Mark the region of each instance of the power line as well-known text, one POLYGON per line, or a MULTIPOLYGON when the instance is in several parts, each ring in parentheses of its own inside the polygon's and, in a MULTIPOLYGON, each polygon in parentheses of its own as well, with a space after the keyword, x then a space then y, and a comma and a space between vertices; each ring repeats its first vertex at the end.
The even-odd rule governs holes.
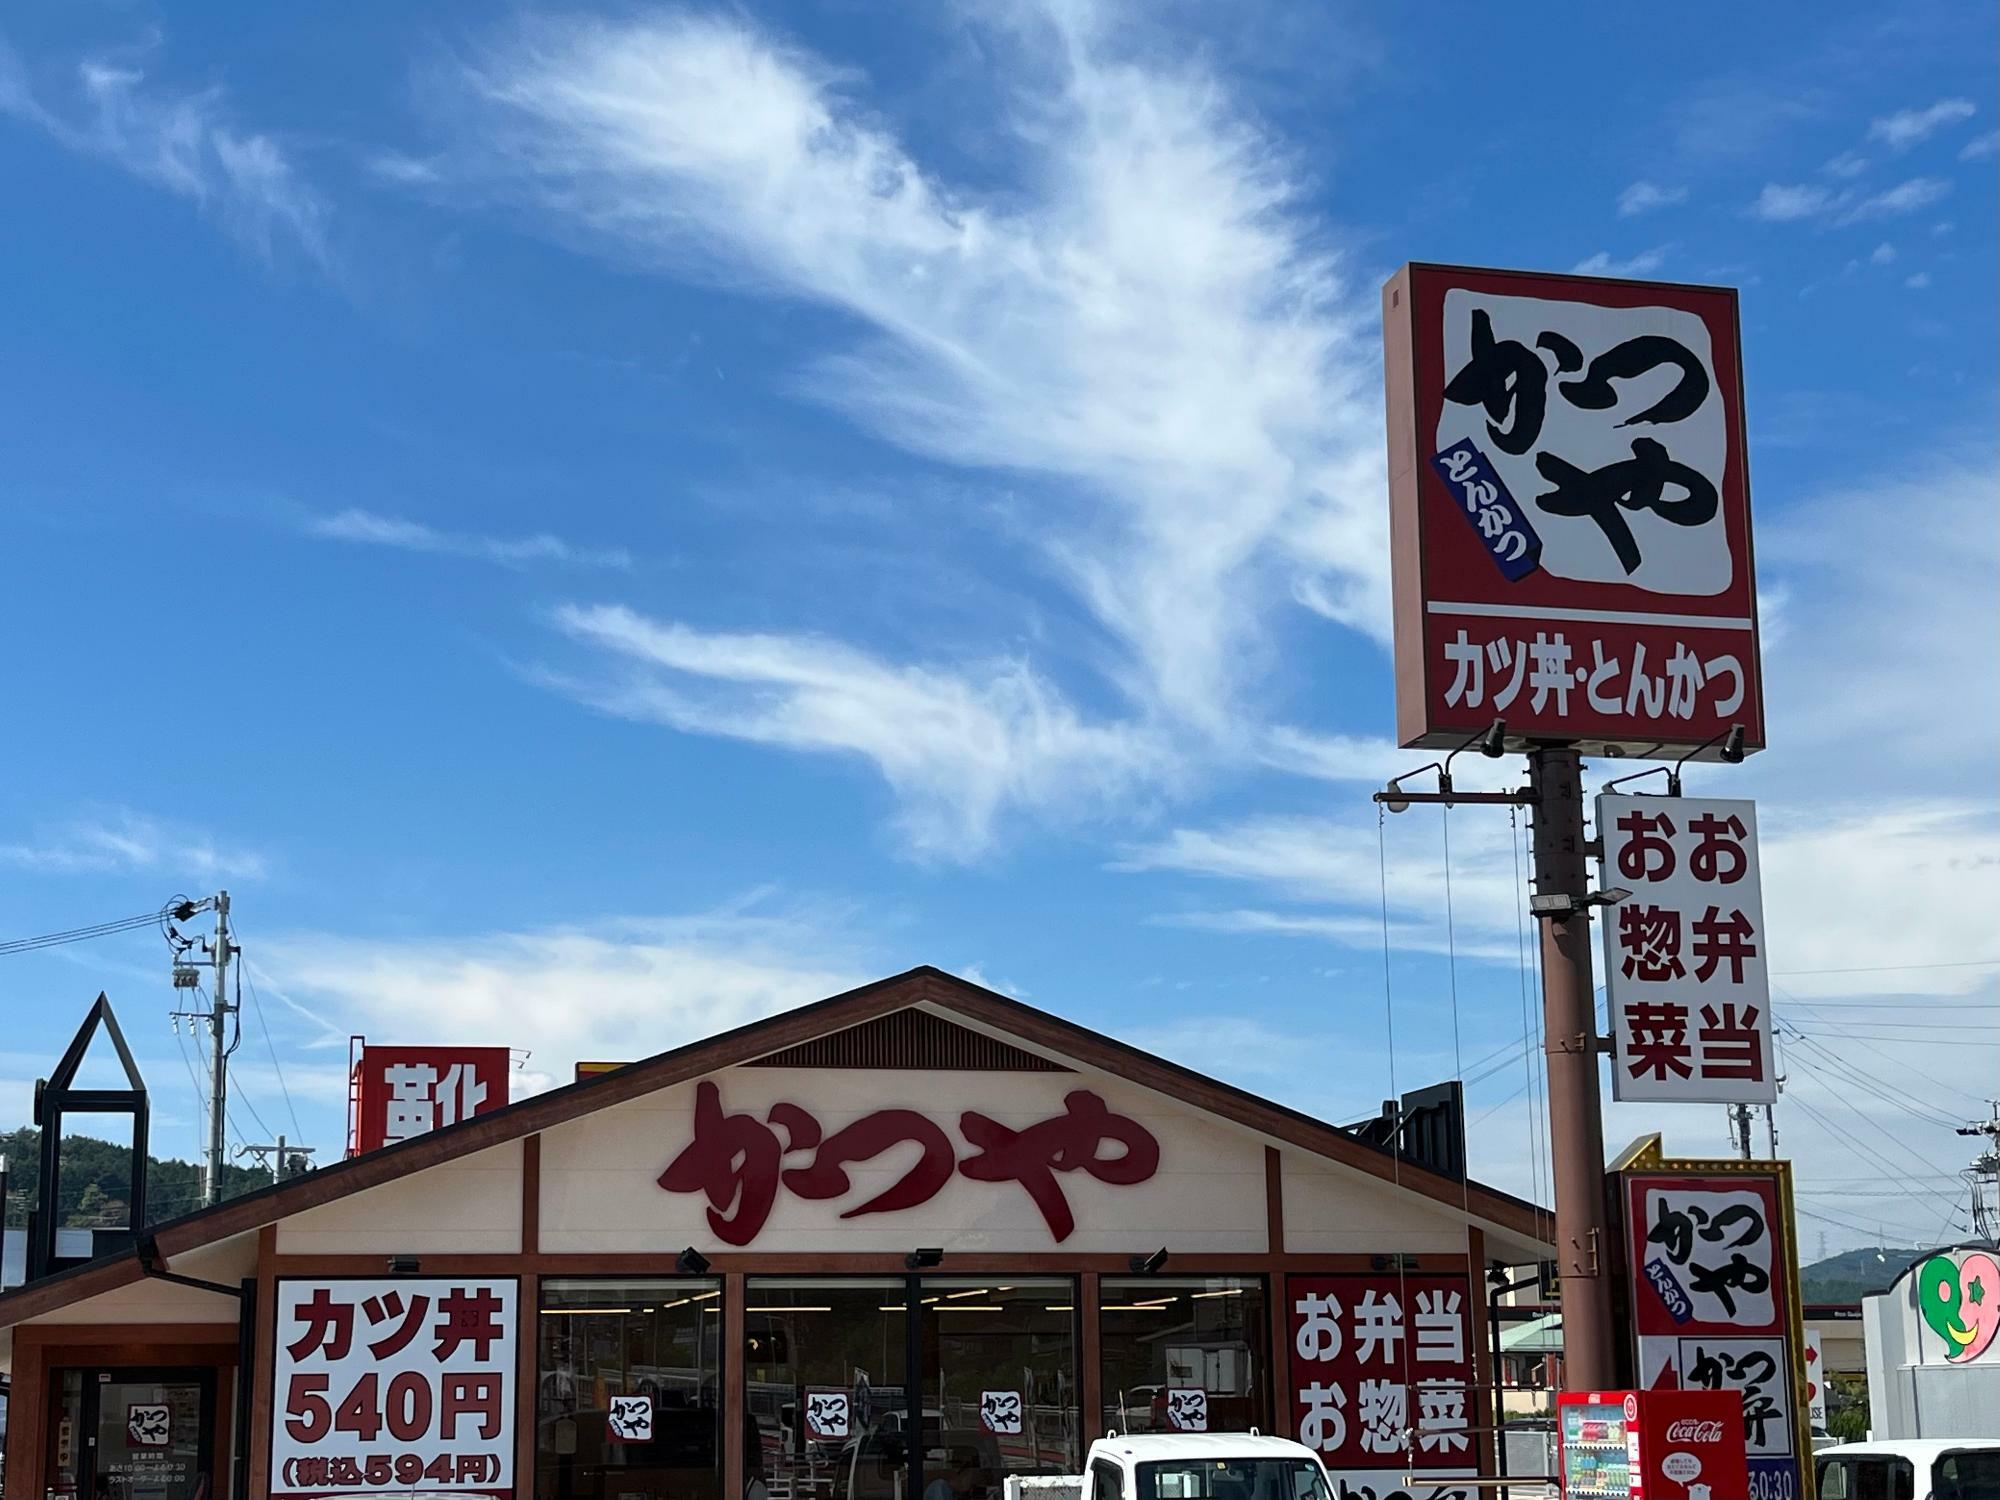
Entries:
POLYGON ((1996 959, 1832 968, 1786 971, 1771 971, 1773 977, 1795 977, 1860 973, 1889 973, 1926 970, 1980 967, 2000 967, 2000 957, 1996 959))
POLYGON ((24 952, 97 938, 161 923, 172 909, 171 903, 159 909, 136 916, 36 936, 0 942, 0 955, 24 952))
POLYGON ((245 963, 241 972, 248 981, 255 1014, 264 1037, 278 1083, 292 1124, 300 1140, 304 1139, 305 1132, 300 1124, 278 1056, 270 1029, 261 1005, 261 1000, 253 977, 249 976, 249 965, 245 963))

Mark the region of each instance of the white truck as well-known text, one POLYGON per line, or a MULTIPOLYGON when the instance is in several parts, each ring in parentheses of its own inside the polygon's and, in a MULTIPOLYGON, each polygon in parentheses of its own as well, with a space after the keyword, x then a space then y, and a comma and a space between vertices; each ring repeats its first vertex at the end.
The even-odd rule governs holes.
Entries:
POLYGON ((1109 1434, 1090 1446, 1083 1475, 1007 1479, 1005 1500, 1334 1500, 1332 1486, 1317 1454, 1300 1443, 1251 1431, 1246 1433, 1109 1434))

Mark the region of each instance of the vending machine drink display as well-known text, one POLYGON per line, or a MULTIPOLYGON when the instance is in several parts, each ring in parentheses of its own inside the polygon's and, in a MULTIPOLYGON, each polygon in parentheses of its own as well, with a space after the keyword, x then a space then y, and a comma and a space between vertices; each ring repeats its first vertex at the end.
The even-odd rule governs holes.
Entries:
POLYGON ((1573 1500, 1749 1500, 1749 1474, 1743 1432, 1741 1394, 1734 1391, 1664 1390, 1563 1394, 1558 1397, 1560 1469, 1565 1495, 1573 1500))

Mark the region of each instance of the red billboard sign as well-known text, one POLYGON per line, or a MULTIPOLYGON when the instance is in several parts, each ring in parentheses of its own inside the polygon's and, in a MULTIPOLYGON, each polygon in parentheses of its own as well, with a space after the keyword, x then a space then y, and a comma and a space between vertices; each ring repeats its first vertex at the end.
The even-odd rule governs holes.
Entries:
POLYGON ((364 1047, 354 1063, 351 1080, 349 1155, 374 1150, 504 1106, 508 1101, 509 1050, 503 1047, 364 1047))
POLYGON ((1736 292, 1725 289, 1408 264, 1383 289, 1400 743, 1409 747, 1453 747, 1503 717, 1512 741, 1579 743, 1588 751, 1645 754, 1694 746, 1741 723, 1750 750, 1764 743, 1736 292))
POLYGON ((1399 1476, 1410 1471, 1476 1473, 1480 1461, 1474 1436, 1481 1408, 1474 1383, 1474 1293, 1466 1276, 1389 1272, 1287 1277, 1285 1285, 1290 1304, 1292 1435, 1316 1451, 1345 1488, 1373 1471, 1399 1476))
POLYGON ((1786 1164, 1662 1162, 1657 1171, 1627 1170, 1623 1183, 1637 1384, 1648 1390, 1706 1390, 1740 1392, 1753 1500, 1790 1500, 1805 1494, 1808 1449, 1803 1418, 1803 1343, 1786 1164))

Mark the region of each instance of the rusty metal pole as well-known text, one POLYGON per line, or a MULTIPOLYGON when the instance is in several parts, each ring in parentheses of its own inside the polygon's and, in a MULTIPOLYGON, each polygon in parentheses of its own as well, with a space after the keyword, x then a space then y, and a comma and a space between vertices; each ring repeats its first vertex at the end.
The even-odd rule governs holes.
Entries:
POLYGON ((1554 1197, 1563 1339, 1564 1387, 1571 1390, 1602 1390, 1618 1385, 1610 1280, 1612 1254, 1608 1228, 1589 911, 1582 901, 1589 890, 1579 752, 1566 746, 1533 749, 1529 755, 1533 810, 1533 880, 1538 897, 1568 896, 1567 911, 1539 918, 1554 1197))

